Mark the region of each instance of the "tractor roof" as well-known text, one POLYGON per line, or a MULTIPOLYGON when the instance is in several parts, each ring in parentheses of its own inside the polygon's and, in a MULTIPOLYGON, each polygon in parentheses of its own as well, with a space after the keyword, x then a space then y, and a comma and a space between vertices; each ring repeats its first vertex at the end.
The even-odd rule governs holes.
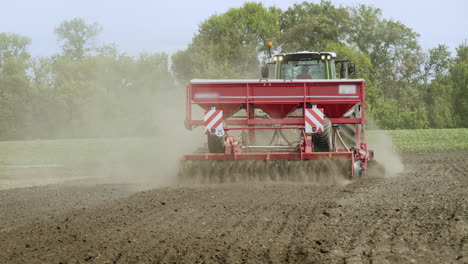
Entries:
POLYGON ((317 52, 303 51, 299 51, 301 52, 285 53, 281 53, 274 55, 276 56, 283 55, 281 56, 296 55, 322 55, 322 54, 326 55, 330 55, 333 57, 331 58, 336 58, 336 53, 332 52, 317 52))

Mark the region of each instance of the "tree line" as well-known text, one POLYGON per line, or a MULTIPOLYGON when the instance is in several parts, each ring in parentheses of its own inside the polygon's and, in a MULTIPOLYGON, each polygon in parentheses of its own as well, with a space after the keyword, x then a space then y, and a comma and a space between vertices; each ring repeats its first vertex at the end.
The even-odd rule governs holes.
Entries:
POLYGON ((61 46, 61 53, 48 57, 31 58, 26 48, 31 44, 30 38, 10 33, 0 33, 0 139, 30 139, 117 136, 149 136, 157 134, 158 112, 157 105, 164 105, 168 103, 162 99, 164 91, 173 90, 175 86, 173 77, 168 68, 169 57, 166 53, 142 54, 135 57, 120 53, 114 44, 98 46, 94 45, 102 29, 98 24, 88 24, 83 19, 78 18, 62 22, 54 31, 61 46))
POLYGON ((266 42, 274 41, 274 52, 315 51, 335 51, 339 58, 347 57, 357 65, 356 78, 365 78, 367 85, 367 107, 369 115, 383 128, 431 128, 468 127, 468 90, 467 86, 468 52, 466 41, 456 48, 456 54, 451 54, 447 46, 442 44, 427 51, 423 50, 418 42, 419 35, 410 28, 397 21, 382 18, 381 10, 372 6, 360 5, 350 7, 336 6, 326 0, 319 3, 306 2, 295 4, 285 10, 274 7, 266 7, 259 3, 250 2, 221 14, 213 15, 202 22, 188 47, 170 56, 165 53, 143 53, 137 56, 129 56, 119 51, 115 44, 95 45, 102 29, 98 23, 89 23, 79 18, 62 22, 54 31, 61 48, 58 54, 46 57, 32 57, 28 50, 31 40, 27 37, 12 33, 0 33, 0 139, 19 139, 112 136, 139 136, 156 135, 158 130, 158 112, 162 105, 172 104, 165 98, 168 91, 180 89, 181 96, 176 97, 183 101, 185 97, 181 88, 192 78, 260 78, 259 68, 266 58, 266 42))

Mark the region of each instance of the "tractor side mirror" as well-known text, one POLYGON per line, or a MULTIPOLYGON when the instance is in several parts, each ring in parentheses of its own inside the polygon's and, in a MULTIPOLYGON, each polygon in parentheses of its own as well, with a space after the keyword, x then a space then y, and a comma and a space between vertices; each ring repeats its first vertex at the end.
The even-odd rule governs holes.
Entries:
POLYGON ((269 75, 269 70, 267 65, 266 64, 262 66, 261 69, 261 75, 262 79, 268 79, 269 75))
POLYGON ((340 77, 341 79, 345 79, 347 78, 347 74, 345 62, 341 62, 340 73, 340 77))
POLYGON ((355 73, 355 64, 353 63, 349 63, 348 66, 348 74, 350 75, 354 75, 355 73))

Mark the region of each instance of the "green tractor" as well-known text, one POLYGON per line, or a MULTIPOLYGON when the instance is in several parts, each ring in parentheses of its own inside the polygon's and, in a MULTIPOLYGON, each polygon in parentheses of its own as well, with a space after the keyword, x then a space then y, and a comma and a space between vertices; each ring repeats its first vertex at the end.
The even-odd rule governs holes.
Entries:
POLYGON ((336 54, 333 52, 312 52, 304 51, 292 53, 283 53, 271 56, 271 42, 269 42, 268 48, 269 60, 262 68, 261 73, 263 79, 280 79, 284 80, 303 79, 347 79, 349 75, 354 75, 356 66, 347 59, 336 60, 336 54), (338 76, 336 70, 337 66, 341 68, 338 76))

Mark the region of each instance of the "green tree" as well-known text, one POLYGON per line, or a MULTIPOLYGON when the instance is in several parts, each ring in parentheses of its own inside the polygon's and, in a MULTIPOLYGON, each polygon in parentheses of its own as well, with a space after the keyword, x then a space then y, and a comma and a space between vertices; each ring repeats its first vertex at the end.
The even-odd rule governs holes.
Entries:
POLYGON ((31 64, 31 86, 29 92, 31 98, 30 102, 31 118, 27 128, 27 136, 35 138, 55 138, 60 127, 65 119, 65 106, 59 103, 60 95, 55 87, 55 75, 53 69, 53 60, 49 57, 34 58, 31 64))
POLYGON ((436 75, 435 79, 429 84, 427 100, 427 103, 432 110, 431 113, 431 125, 434 127, 439 127, 443 128, 448 127, 468 127, 468 85, 468 47, 465 42, 457 47, 457 54, 455 58, 449 58, 450 63, 447 71, 442 71, 442 73, 436 75))
POLYGON ((29 66, 30 53, 26 50, 32 41, 28 38, 17 34, 7 33, 0 33, 0 86, 1 88, 0 93, 10 92, 18 94, 23 94, 26 90, 29 82, 26 71, 29 66))
POLYGON ((55 30, 56 35, 57 35, 62 47, 63 55, 75 59, 81 59, 94 49, 94 42, 99 34, 102 30, 98 23, 87 24, 84 19, 80 18, 74 18, 73 20, 67 21, 62 22, 55 30))
POLYGON ((429 83, 432 79, 446 74, 449 69, 450 64, 451 60, 451 54, 446 45, 439 44, 436 48, 430 49, 428 54, 425 56, 423 64, 422 75, 421 77, 424 84, 429 83))
POLYGON ((28 93, 30 82, 27 72, 30 60, 30 55, 27 49, 31 42, 29 38, 17 34, 7 33, 0 33, 0 138, 18 139, 23 137, 25 132, 25 127, 29 118, 28 113, 28 109, 30 97, 28 93))
POLYGON ((80 109, 86 104, 89 99, 96 91, 96 61, 91 56, 77 61, 69 57, 57 57, 53 64, 53 73, 55 77, 54 82, 54 88, 57 92, 57 101, 66 112, 65 120, 61 120, 61 122, 66 129, 65 134, 69 133, 73 136, 77 136, 73 133, 80 133, 79 123, 82 118, 80 109))
POLYGON ((422 59, 422 52, 417 40, 419 35, 409 28, 397 21, 382 19, 380 9, 364 5, 360 5, 351 9, 351 26, 349 42, 356 44, 363 52, 368 52, 373 66, 376 70, 373 76, 378 86, 381 87, 383 96, 394 98, 400 98, 400 93, 402 88, 406 89, 410 83, 416 82, 420 72, 420 63, 422 59))
POLYGON ((375 109, 374 116, 384 128, 424 127, 428 125, 427 118, 427 108, 424 104, 425 92, 424 87, 420 85, 421 75, 421 66, 424 62, 425 56, 417 40, 419 35, 410 28, 398 21, 383 19, 380 9, 364 5, 359 5, 350 9, 351 25, 349 43, 355 43, 361 51, 369 54, 373 68, 373 72, 368 79, 377 87, 381 105, 374 103, 375 109))
POLYGON ((295 4, 284 12, 281 17, 281 29, 282 35, 281 37, 282 51, 287 52, 293 52, 303 50, 323 51, 330 43, 345 43, 348 36, 349 28, 349 13, 345 7, 336 7, 329 1, 322 1, 318 4, 304 2, 299 4, 295 4))
POLYGON ((184 82, 192 78, 246 78, 258 76, 259 60, 259 53, 265 50, 266 41, 274 40, 278 37, 280 26, 279 21, 281 10, 277 8, 266 8, 260 3, 247 2, 242 7, 229 9, 226 13, 219 15, 213 15, 201 24, 198 32, 193 39, 187 50, 177 52, 172 58, 172 68, 179 81, 184 82))
POLYGON ((454 110, 457 116, 457 125, 460 127, 468 127, 468 46, 466 42, 457 47, 457 56, 455 57, 453 66, 450 69, 450 75, 452 80, 452 84, 454 88, 454 98, 453 102, 454 106, 454 110))

